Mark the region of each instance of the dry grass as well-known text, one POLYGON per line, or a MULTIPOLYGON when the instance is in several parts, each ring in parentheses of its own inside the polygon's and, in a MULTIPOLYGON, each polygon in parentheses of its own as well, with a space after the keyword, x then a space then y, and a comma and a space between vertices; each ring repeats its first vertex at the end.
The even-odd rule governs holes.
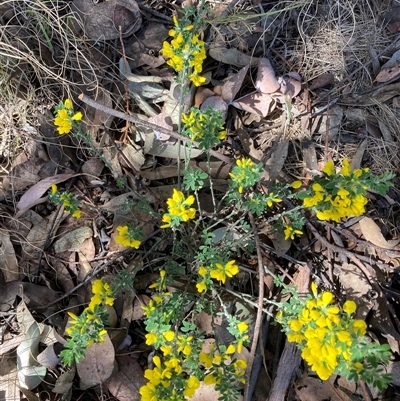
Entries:
MULTIPOLYGON (((387 9, 388 1, 376 2, 372 0, 359 1, 355 0, 328 0, 322 5, 309 4, 303 8, 297 19, 299 31, 301 38, 292 55, 293 64, 298 65, 299 71, 307 82, 324 73, 329 72, 333 73, 337 81, 341 81, 358 68, 369 62, 374 55, 379 54, 390 42, 384 26, 379 20, 379 16, 387 9)), ((370 86, 373 80, 372 66, 368 65, 354 76, 350 90, 357 90, 370 86)))

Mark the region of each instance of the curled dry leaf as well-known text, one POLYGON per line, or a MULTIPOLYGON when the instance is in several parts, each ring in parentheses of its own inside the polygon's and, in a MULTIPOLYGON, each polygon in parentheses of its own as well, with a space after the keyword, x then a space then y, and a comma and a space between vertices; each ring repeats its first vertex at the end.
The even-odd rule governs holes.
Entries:
POLYGON ((276 92, 280 87, 280 85, 270 62, 267 58, 260 58, 258 62, 258 69, 257 76, 255 84, 256 89, 260 92, 270 94, 276 92))
POLYGON ((223 100, 228 103, 231 103, 236 96, 242 86, 244 80, 247 74, 249 66, 247 65, 244 67, 235 74, 234 74, 226 81, 222 87, 222 93, 221 95, 223 100))
POLYGON ((373 244, 385 249, 393 249, 400 241, 400 240, 387 241, 384 237, 379 226, 372 219, 368 217, 363 217, 359 222, 360 228, 365 239, 373 244))
POLYGON ((52 184, 57 184, 61 182, 65 181, 73 177, 73 174, 59 174, 54 176, 48 177, 40 181, 27 190, 22 196, 17 204, 17 208, 20 210, 19 215, 23 213, 23 212, 37 204, 38 199, 50 188, 52 184))

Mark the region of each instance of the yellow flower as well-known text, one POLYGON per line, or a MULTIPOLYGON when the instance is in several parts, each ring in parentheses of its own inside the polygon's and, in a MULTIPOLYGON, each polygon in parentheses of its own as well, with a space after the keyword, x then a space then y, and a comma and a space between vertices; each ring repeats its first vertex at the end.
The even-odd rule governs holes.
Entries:
POLYGON ((248 326, 246 322, 240 322, 237 327, 239 332, 240 333, 242 334, 248 330, 248 326))
POLYGON ((339 173, 343 175, 344 176, 349 176, 351 173, 351 167, 349 162, 347 158, 344 158, 343 161, 343 166, 339 173))
POLYGON ((67 98, 64 102, 64 107, 67 109, 73 109, 73 104, 71 100, 67 98))
POLYGON ((282 199, 279 198, 275 196, 273 192, 272 191, 269 195, 268 193, 267 205, 268 207, 272 207, 273 205, 273 203, 277 203, 282 202, 282 199))
POLYGON ((291 225, 285 224, 284 226, 284 230, 285 240, 290 240, 288 239, 294 240, 296 234, 300 235, 304 233, 300 230, 294 229, 291 225))
POLYGON ((153 333, 149 333, 145 335, 146 340, 146 344, 149 345, 155 344, 157 341, 157 335, 153 333))
POLYGON ((58 127, 57 129, 60 135, 64 134, 68 134, 71 130, 72 126, 68 112, 66 109, 62 109, 57 112, 56 118, 54 120, 54 124, 58 127))
POLYGON ((134 247, 132 248, 138 249, 141 243, 142 242, 138 240, 134 238, 133 238, 130 232, 129 227, 128 225, 124 226, 118 226, 117 229, 119 235, 117 235, 115 239, 116 243, 125 246, 134 247))
POLYGON ((78 219, 81 218, 81 210, 77 209, 79 210, 75 210, 72 215, 73 217, 78 219))
POLYGON ((201 293, 207 290, 207 286, 205 282, 202 281, 202 282, 197 283, 196 286, 198 292, 201 293))
POLYGON ((51 191, 52 195, 56 194, 57 192, 57 186, 56 184, 52 184, 51 187, 51 191))
POLYGON ((172 341, 174 339, 175 335, 176 334, 172 331, 168 331, 163 333, 163 337, 167 340, 165 341, 172 341))
POLYGON ((295 189, 300 189, 298 188, 302 187, 302 182, 298 180, 293 182, 292 181, 291 187, 295 189))
POLYGON ((323 171, 326 175, 330 176, 334 174, 335 173, 334 166, 334 162, 331 160, 329 160, 325 165, 323 169, 323 171))
POLYGON ((355 312, 357 308, 357 306, 355 302, 350 300, 348 300, 344 303, 343 308, 344 312, 348 313, 346 314, 351 314, 355 312))
POLYGON ((238 273, 239 269, 237 265, 235 264, 235 260, 230 261, 224 265, 220 263, 216 263, 210 273, 210 276, 215 279, 224 283, 226 282, 226 278, 228 277, 232 277, 238 273))
POLYGON ((198 73, 193 73, 189 75, 189 79, 196 87, 200 86, 204 83, 206 82, 206 78, 197 74, 198 73))
POLYGON ((106 305, 112 306, 114 302, 114 299, 112 291, 110 285, 102 280, 95 280, 93 283, 92 288, 92 292, 94 295, 92 297, 90 305, 94 306, 95 305, 100 305, 102 302, 106 305))
POLYGON ((194 396, 196 390, 200 387, 200 383, 198 379, 194 376, 191 376, 186 382, 185 391, 184 389, 183 395, 190 398, 194 396))
POLYGON ((141 401, 158 401, 158 394, 157 390, 156 385, 150 382, 148 382, 148 383, 140 388, 139 392, 141 396, 141 401))

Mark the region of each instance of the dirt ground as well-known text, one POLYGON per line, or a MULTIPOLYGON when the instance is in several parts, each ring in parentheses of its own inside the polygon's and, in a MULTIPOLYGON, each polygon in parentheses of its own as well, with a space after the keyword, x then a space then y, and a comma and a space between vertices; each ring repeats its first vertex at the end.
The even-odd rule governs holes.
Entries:
MULTIPOLYGON (((181 15, 182 2, 121 0, 23 1, 7 0, 0 5, 0 400, 82 400, 91 399, 140 400, 139 390, 151 350, 145 343, 142 305, 148 303, 152 293, 148 286, 157 280, 159 270, 172 251, 173 238, 164 235, 158 224, 167 199, 179 180, 179 147, 175 139, 179 116, 176 74, 160 53, 173 25, 172 15, 181 15), (129 336, 131 342, 111 360, 129 379, 112 382, 108 375, 88 385, 75 368, 65 369, 57 358, 66 337, 67 312, 82 313, 82 305, 90 301, 90 284, 95 277, 110 278, 124 268, 135 278, 134 284, 115 303, 116 324, 109 332, 114 346, 129 336), (75 112, 82 112, 82 136, 60 135, 54 125, 54 108, 67 98, 72 100, 75 112), (116 228, 129 218, 141 222, 145 239, 138 251, 116 243, 116 228), (79 199, 83 216, 77 220, 49 200, 52 183, 79 199), (21 366, 17 349, 22 343, 37 350, 27 355, 30 372, 21 366), (41 334, 33 346, 26 333, 35 321, 41 334), (135 368, 124 357, 134 354, 135 368)), ((393 185, 385 196, 369 191, 366 216, 351 217, 339 224, 309 218, 301 236, 291 241, 272 235, 264 214, 256 218, 263 263, 307 292, 311 280, 335 294, 338 300, 353 299, 358 304, 358 316, 367 322, 369 336, 378 343, 391 345, 392 359, 388 371, 393 373, 393 384, 383 393, 364 383, 356 384, 336 375, 323 382, 312 372, 280 331, 264 313, 259 344, 246 394, 249 400, 389 400, 399 399, 400 283, 400 188, 397 174, 400 168, 400 0, 336 0, 234 1, 206 1, 203 32, 199 32, 206 45, 207 57, 203 65, 204 85, 186 87, 183 110, 207 104, 224 113, 227 137, 213 149, 211 157, 211 179, 220 200, 228 188, 229 173, 236 159, 244 156, 263 163, 265 183, 290 183, 298 179, 305 185, 321 171, 327 159, 338 165, 347 157, 353 169, 368 168, 375 174, 394 173, 393 185)), ((229 289, 254 301, 245 314, 255 317, 258 298, 266 309, 270 300, 280 300, 282 295, 268 274, 264 278, 264 303, 259 291, 258 256, 257 252, 240 254, 241 277, 229 289)), ((192 148, 190 166, 199 171, 208 171, 204 151, 192 148)), ((212 201, 208 182, 199 195, 205 213, 211 213, 212 201)), ((192 400, 216 400, 218 395, 207 393, 192 400)), ((189 286, 191 272, 189 266, 182 277, 189 286)), ((91 367, 91 375, 98 374, 98 367, 91 367)))

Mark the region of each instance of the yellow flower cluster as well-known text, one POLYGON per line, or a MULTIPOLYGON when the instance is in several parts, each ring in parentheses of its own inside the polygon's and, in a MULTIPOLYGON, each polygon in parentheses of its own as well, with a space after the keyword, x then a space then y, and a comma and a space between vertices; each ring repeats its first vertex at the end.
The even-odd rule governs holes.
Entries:
POLYGON ((66 99, 63 104, 62 101, 56 108, 56 116, 54 120, 54 123, 60 135, 66 134, 70 133, 75 122, 81 120, 83 116, 81 112, 74 113, 72 100, 66 99))
POLYGON ((220 347, 218 351, 215 346, 215 343, 210 343, 207 351, 202 351, 199 356, 199 360, 201 364, 206 370, 206 374, 204 378, 204 383, 208 385, 213 384, 220 385, 226 375, 226 370, 232 368, 234 377, 234 379, 242 383, 245 383, 245 374, 247 366, 247 363, 245 359, 237 359, 232 361, 233 354, 236 352, 240 353, 241 349, 235 347, 235 345, 231 344, 227 347, 220 347))
POLYGON ((292 226, 289 224, 285 224, 284 227, 284 232, 285 240, 290 240, 288 239, 294 240, 296 234, 299 235, 303 234, 304 233, 300 230, 296 229, 292 226))
MULTIPOLYGON (((236 165, 233 170, 229 173, 231 180, 231 185, 241 193, 243 192, 243 189, 256 184, 258 181, 261 168, 261 164, 257 165, 248 158, 241 158, 236 161, 236 165)), ((276 199, 275 202, 279 202, 276 199)))
POLYGON ((176 16, 173 16, 174 28, 169 31, 169 35, 173 37, 173 40, 169 44, 166 40, 163 44, 162 51, 162 55, 170 59, 166 62, 177 72, 185 70, 193 69, 192 73, 187 77, 192 81, 194 85, 199 86, 205 82, 206 78, 199 75, 202 72, 203 62, 206 57, 205 46, 204 42, 199 39, 199 35, 193 33, 194 25, 190 24, 187 20, 178 20, 176 16))
MULTIPOLYGON (((368 201, 364 194, 367 186, 360 186, 359 181, 363 174, 368 172, 368 168, 352 170, 348 161, 345 157, 343 161, 343 168, 336 174, 333 161, 328 161, 323 170, 325 177, 324 179, 317 178, 312 186, 312 190, 309 196, 303 199, 303 205, 308 208, 316 207, 316 215, 319 220, 332 220, 338 222, 343 218, 351 216, 359 216, 365 213, 365 206, 368 201)), ((296 181, 292 186, 297 183, 296 181)))
POLYGON ((139 391, 142 397, 141 401, 156 401, 165 399, 166 400, 186 401, 185 397, 192 398, 195 392, 200 386, 200 382, 198 378, 194 376, 189 376, 188 378, 182 379, 183 371, 181 360, 175 356, 162 361, 160 357, 156 355, 153 358, 154 369, 146 369, 144 376, 148 380, 147 384, 141 387, 139 391), (179 389, 171 388, 171 383, 176 382, 176 378, 179 378, 183 385, 183 389, 179 389))
POLYGON ((177 227, 182 221, 186 222, 191 219, 194 219, 196 212, 196 208, 189 207, 194 203, 195 199, 193 195, 191 195, 186 198, 182 192, 174 188, 172 197, 167 200, 168 209, 168 213, 164 213, 162 220, 164 224, 160 227, 162 228, 177 227))
POLYGON ((51 192, 50 196, 52 201, 57 204, 61 204, 64 206, 65 210, 69 212, 73 217, 79 219, 81 216, 81 211, 78 207, 78 201, 72 193, 68 192, 59 193, 56 184, 52 184, 51 188, 51 192))
POLYGON ((64 331, 73 338, 78 334, 80 344, 84 344, 84 348, 89 347, 94 342, 104 342, 104 337, 107 332, 104 328, 104 324, 98 309, 99 306, 103 308, 107 305, 112 306, 114 302, 114 297, 109 284, 101 280, 94 280, 92 287, 92 291, 93 295, 89 304, 85 309, 80 316, 78 316, 71 312, 67 312, 70 317, 68 322, 69 326, 64 331))
MULTIPOLYGON (((289 342, 296 342, 302 350, 302 357, 317 374, 323 380, 327 380, 335 371, 338 367, 340 363, 344 363, 350 367, 362 370, 363 364, 355 366, 351 359, 351 349, 353 345, 357 344, 361 337, 365 335, 367 326, 363 320, 355 320, 351 316, 356 310, 356 304, 352 301, 346 301, 341 309, 337 306, 333 304, 334 300, 334 295, 330 292, 325 292, 318 294, 316 286, 313 282, 312 286, 313 298, 306 301, 306 305, 301 312, 296 318, 288 320, 287 325, 287 338, 289 342)), ((278 312, 277 319, 282 322, 283 312, 278 312)))
POLYGON ((115 239, 116 243, 121 245, 138 249, 141 243, 141 241, 135 238, 135 233, 132 233, 132 231, 128 225, 124 225, 126 226, 118 226, 117 228, 118 234, 115 239))
POLYGON ((223 122, 222 119, 222 115, 219 111, 209 110, 203 111, 196 108, 192 108, 192 110, 182 116, 182 121, 185 126, 185 130, 182 132, 187 134, 192 140, 199 140, 204 139, 205 135, 211 134, 214 140, 216 139, 221 140, 225 139, 227 134, 226 130, 222 129, 223 122))
POLYGON ((234 259, 225 263, 215 263, 208 267, 202 266, 199 268, 198 273, 201 277, 201 281, 196 284, 197 289, 199 293, 207 290, 209 284, 211 284, 210 277, 223 283, 225 283, 227 278, 230 278, 239 273, 239 268, 236 263, 234 259))

